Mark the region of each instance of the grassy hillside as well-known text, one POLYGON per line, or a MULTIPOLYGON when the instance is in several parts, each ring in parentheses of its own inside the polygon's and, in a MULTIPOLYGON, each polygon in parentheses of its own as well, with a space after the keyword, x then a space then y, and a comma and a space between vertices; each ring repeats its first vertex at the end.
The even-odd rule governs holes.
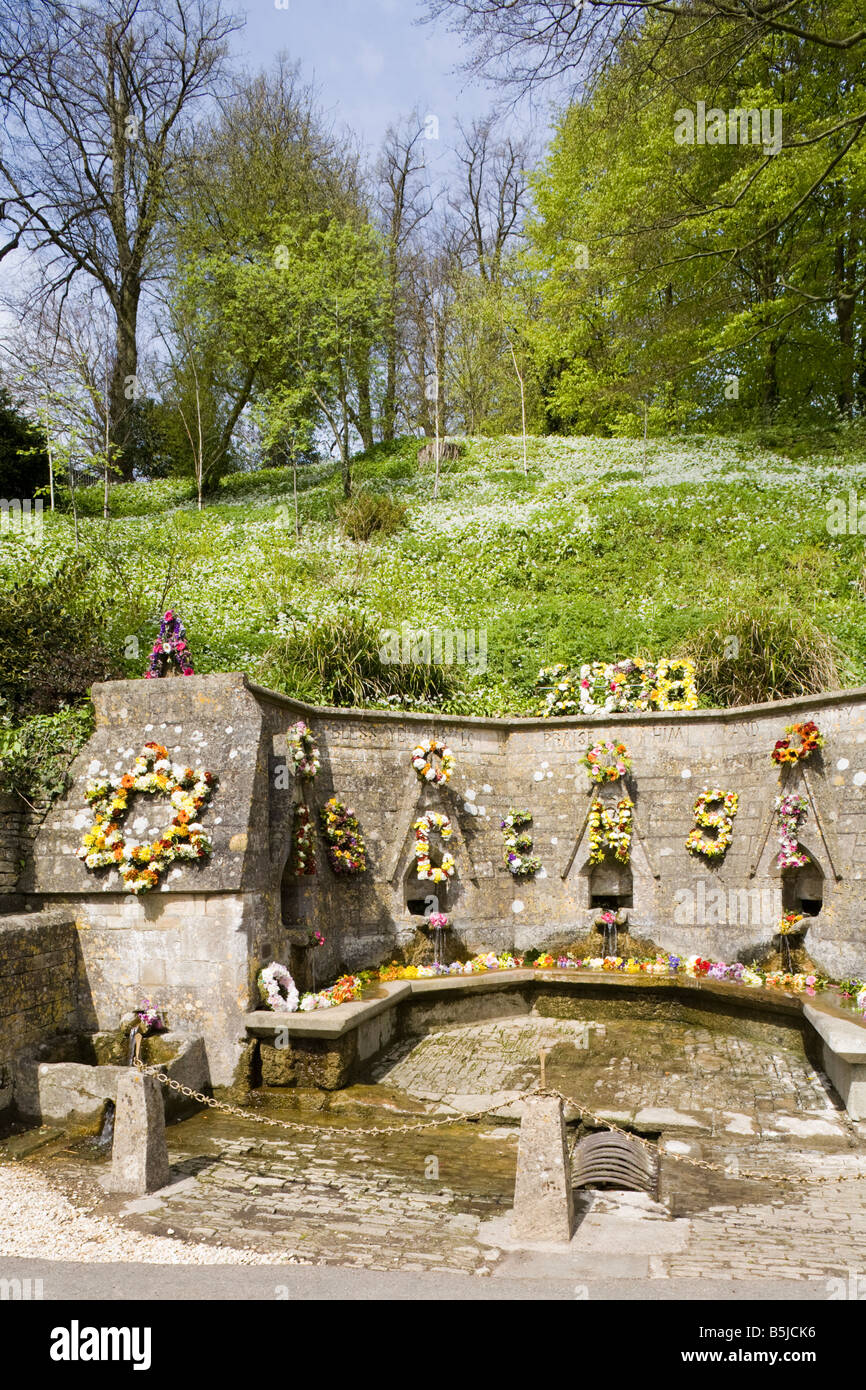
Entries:
MULTIPOLYGON (((723 642, 729 632, 751 633, 752 661, 773 660, 778 681, 817 660, 813 685, 866 683, 866 612, 863 595, 863 536, 828 532, 828 503, 860 488, 866 503, 862 444, 852 436, 788 451, 748 441, 701 438, 651 440, 645 458, 639 440, 530 439, 528 477, 524 477, 520 439, 466 440, 462 458, 443 467, 439 498, 434 503, 432 466, 418 466, 416 440, 377 449, 355 461, 356 490, 385 493, 406 508, 392 507, 392 533, 350 540, 337 514, 342 500, 336 469, 325 463, 304 471, 299 486, 300 539, 296 539, 291 476, 280 470, 228 477, 201 514, 186 484, 170 481, 114 487, 111 523, 102 521, 100 488, 81 495, 79 567, 73 584, 65 576, 76 555, 71 515, 46 515, 42 544, 6 534, 0 542, 0 575, 4 588, 29 576, 51 587, 71 611, 85 612, 129 675, 143 673, 161 599, 182 613, 198 673, 231 668, 308 699, 330 701, 352 689, 338 674, 341 662, 355 672, 377 668, 369 645, 384 629, 458 629, 487 634, 487 671, 391 672, 391 702, 474 713, 533 712, 540 704, 534 681, 542 664, 693 651, 721 661, 722 692, 704 682, 703 703, 724 698, 723 642)), ((364 699, 386 705, 389 695, 373 680, 364 699)))

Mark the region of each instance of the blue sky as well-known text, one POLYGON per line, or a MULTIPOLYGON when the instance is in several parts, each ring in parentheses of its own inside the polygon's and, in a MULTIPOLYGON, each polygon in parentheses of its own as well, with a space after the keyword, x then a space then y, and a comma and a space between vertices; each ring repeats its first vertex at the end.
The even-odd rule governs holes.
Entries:
POLYGON ((315 79, 323 104, 336 120, 350 126, 375 151, 388 125, 417 108, 423 113, 437 115, 443 151, 455 141, 457 119, 468 125, 473 118, 486 114, 497 96, 494 90, 455 70, 466 55, 457 37, 442 25, 417 24, 424 8, 415 0, 248 0, 237 7, 247 11, 247 26, 235 37, 234 50, 252 68, 268 66, 280 50, 301 63, 305 77, 315 79))

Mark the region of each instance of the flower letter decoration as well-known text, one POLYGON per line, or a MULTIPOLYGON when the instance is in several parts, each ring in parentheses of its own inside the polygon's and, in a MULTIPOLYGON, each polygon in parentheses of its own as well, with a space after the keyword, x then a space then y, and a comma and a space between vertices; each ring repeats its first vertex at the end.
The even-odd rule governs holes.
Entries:
POLYGON ((298 721, 289 731, 287 739, 289 752, 296 775, 305 779, 314 779, 321 767, 319 749, 308 726, 302 721, 298 721))
POLYGON ((532 816, 528 810, 509 809, 508 813, 501 821, 505 848, 504 857, 506 866, 515 878, 529 878, 541 869, 541 859, 530 854, 533 844, 532 838, 523 831, 532 823, 532 816))
POLYGON ((198 818, 211 796, 215 778, 208 771, 171 763, 165 747, 149 741, 136 759, 132 770, 120 776, 88 782, 84 795, 94 810, 94 822, 77 853, 90 870, 116 866, 120 871, 126 890, 137 895, 156 887, 163 872, 176 860, 199 861, 210 855, 213 847, 198 818), (122 827, 128 813, 130 796, 136 792, 163 796, 168 799, 174 814, 168 826, 150 843, 139 843, 126 839, 122 827))
POLYGON ((686 846, 691 853, 702 855, 709 859, 722 859, 732 840, 732 822, 738 808, 738 793, 705 787, 694 803, 695 827, 687 837, 686 846), (712 838, 705 835, 703 829, 715 832, 712 838), (719 805, 717 810, 709 810, 711 805, 719 805))
POLYGON ((415 850, 417 865, 417 876, 419 880, 429 880, 439 883, 453 877, 456 866, 456 862, 450 854, 444 853, 440 867, 433 865, 430 858, 430 836, 434 830, 438 831, 443 841, 449 839, 454 831, 449 817, 440 813, 429 811, 415 821, 413 827, 416 839, 415 850))
POLYGON ((328 858, 332 869, 336 874, 347 875, 363 873, 367 868, 367 851, 358 820, 350 808, 333 796, 319 812, 322 831, 326 841, 328 858))
POLYGON ((779 831, 779 850, 776 863, 780 869, 803 867, 808 861, 808 855, 800 849, 798 840, 800 828, 807 814, 808 808, 807 798, 797 793, 777 796, 774 803, 779 831))
POLYGON ((623 797, 617 802, 615 808, 607 809, 599 797, 592 800, 589 815, 590 864, 603 863, 609 850, 618 862, 625 864, 630 863, 630 855, 633 813, 633 803, 629 797, 623 797))

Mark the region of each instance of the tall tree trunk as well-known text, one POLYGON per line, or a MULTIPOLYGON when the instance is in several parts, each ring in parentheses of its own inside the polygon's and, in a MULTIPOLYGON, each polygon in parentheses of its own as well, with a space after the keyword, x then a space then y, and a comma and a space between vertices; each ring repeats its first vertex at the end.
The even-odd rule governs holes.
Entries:
POLYGON ((375 442, 373 420, 370 383, 370 367, 369 352, 366 352, 363 358, 357 362, 356 369, 358 396, 358 406, 356 424, 365 450, 371 450, 375 442))
POLYGON ((132 414, 137 398, 141 394, 137 378, 138 365, 136 335, 139 302, 141 287, 137 280, 122 287, 116 303, 117 322, 115 340, 115 358, 110 387, 110 409, 112 441, 118 449, 117 461, 124 481, 132 481, 134 461, 132 446, 132 414))
POLYGON ((396 427, 397 362, 397 313, 398 293, 396 273, 392 268, 389 295, 388 321, 386 331, 385 386, 382 407, 382 438, 385 443, 391 443, 395 437, 396 427))
POLYGON ((834 262, 834 304, 838 329, 840 352, 837 382, 837 404, 841 414, 850 419, 853 412, 854 342, 854 317, 855 299, 852 293, 853 270, 845 240, 841 238, 836 242, 834 262))
POLYGON ((767 354, 761 401, 763 419, 765 423, 771 423, 775 419, 779 398, 778 365, 778 340, 774 338, 767 343, 767 354))

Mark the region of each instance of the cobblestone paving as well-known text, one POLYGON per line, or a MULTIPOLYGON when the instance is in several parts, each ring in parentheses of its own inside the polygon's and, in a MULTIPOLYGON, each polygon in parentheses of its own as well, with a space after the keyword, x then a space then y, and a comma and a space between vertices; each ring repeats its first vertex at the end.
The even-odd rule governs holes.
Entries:
MULTIPOLYGON (((661 1135, 664 1147, 725 1166, 730 1174, 752 1169, 772 1174, 866 1170, 866 1127, 851 1125, 823 1078, 800 1053, 697 1028, 634 1021, 599 1024, 537 1018, 491 1022, 441 1032, 395 1048, 376 1065, 372 1085, 355 1087, 330 1099, 319 1119, 309 1107, 322 1101, 285 1091, 266 1100, 270 1113, 322 1125, 314 1134, 279 1133, 207 1112, 168 1130, 172 1163, 187 1178, 159 1197, 130 1204, 123 1219, 144 1230, 294 1255, 301 1260, 388 1269, 436 1270, 462 1274, 515 1273, 530 1256, 509 1249, 508 1226, 516 1163, 518 1127, 489 1120, 412 1134, 375 1136, 359 1133, 370 1126, 422 1121, 453 1105, 518 1094, 539 1080, 539 1049, 548 1050, 547 1083, 644 1133, 661 1135)), ((635 1194, 585 1193, 580 1200, 581 1223, 565 1259, 578 1279, 608 1273, 655 1279, 674 1276, 828 1278, 866 1269, 866 1179, 807 1188, 712 1175, 664 1158, 660 1207, 635 1194)))
POLYGON ((475 1238, 480 1222, 510 1209, 516 1166, 517 1129, 475 1125, 470 1135, 447 1129, 397 1137, 356 1135, 356 1128, 383 1124, 382 1116, 367 1109, 359 1119, 330 1119, 315 1136, 263 1138, 259 1128, 232 1122, 230 1135, 216 1132, 210 1116, 201 1116, 170 1132, 172 1165, 192 1176, 157 1202, 147 1199, 131 1205, 142 1228, 160 1232, 181 1229, 200 1240, 242 1244, 245 1248, 289 1250, 305 1260, 382 1269, 444 1270, 458 1273, 489 1272, 491 1257, 475 1238), (212 1149, 212 1161, 202 1166, 201 1155, 204 1148, 212 1149))
POLYGON ((701 1028, 627 1022, 608 1024, 565 1020, 533 1019, 501 1021, 428 1035, 408 1051, 405 1044, 382 1059, 374 1071, 374 1078, 422 1099, 448 1100, 449 1096, 496 1094, 505 1091, 523 1091, 539 1080, 539 1050, 548 1049, 547 1081, 586 1104, 632 1117, 649 1107, 688 1113, 711 1128, 726 1114, 751 1117, 751 1133, 773 1126, 772 1116, 803 1112, 819 1113, 827 1126, 838 1127, 837 1110, 826 1081, 802 1056, 701 1028))

